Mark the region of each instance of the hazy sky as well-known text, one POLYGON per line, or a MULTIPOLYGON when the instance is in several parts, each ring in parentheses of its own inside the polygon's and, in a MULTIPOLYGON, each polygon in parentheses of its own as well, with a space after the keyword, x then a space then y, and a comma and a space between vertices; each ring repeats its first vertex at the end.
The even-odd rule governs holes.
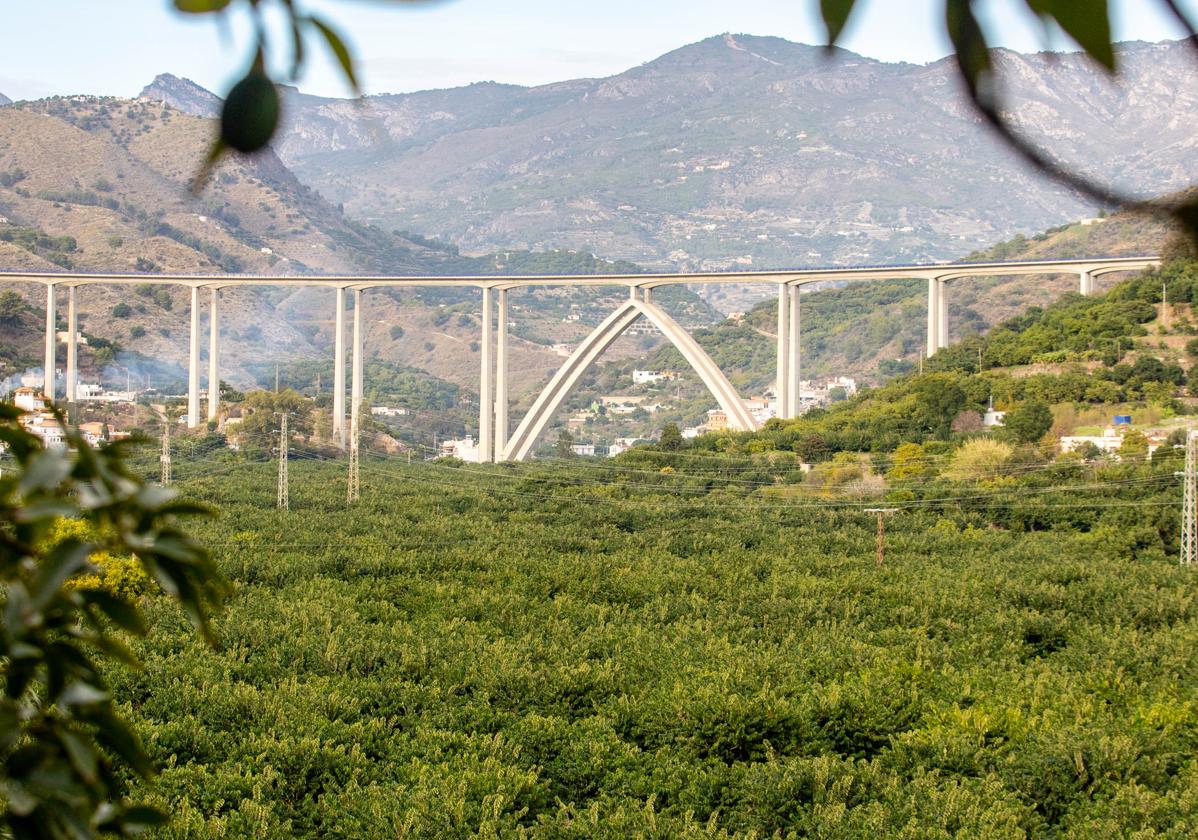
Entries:
MULTIPOLYGON (((530 84, 617 73, 678 47, 723 32, 775 35, 799 42, 819 43, 823 32, 814 13, 818 0, 446 0, 421 6, 369 0, 299 0, 305 6, 338 22, 360 58, 363 80, 368 93, 396 92, 460 85, 482 80, 530 84)), ((244 69, 246 26, 236 18, 225 33, 208 18, 184 17, 172 11, 168 0, 5 0, 0 38, 0 91, 15 99, 75 93, 133 96, 160 71, 188 77, 219 93, 244 69)), ((939 17, 943 0, 868 0, 855 18, 843 46, 874 58, 926 63, 949 52, 939 17)), ((1042 47, 1041 33, 1020 0, 983 0, 984 12, 999 44, 1025 51, 1042 47)), ((1113 0, 1118 39, 1162 40, 1180 34, 1154 0, 1113 0)), ((299 82, 305 92, 343 96, 348 92, 322 49, 299 82)), ((1187 0, 1182 5, 1198 13, 1198 0, 1187 0)), ((1064 38, 1057 38, 1054 47, 1072 47, 1064 38)))

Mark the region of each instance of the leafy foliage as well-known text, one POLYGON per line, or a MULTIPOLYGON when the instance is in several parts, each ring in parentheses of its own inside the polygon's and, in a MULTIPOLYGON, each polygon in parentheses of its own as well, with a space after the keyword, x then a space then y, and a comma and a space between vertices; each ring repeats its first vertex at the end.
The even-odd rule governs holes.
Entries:
POLYGON ((0 439, 15 456, 19 470, 4 469, 0 482, 0 576, 3 582, 5 608, 0 618, 0 673, 5 683, 0 705, 0 787, 4 802, 3 821, 13 838, 88 838, 100 832, 130 834, 165 821, 161 811, 121 801, 127 771, 144 778, 154 769, 140 742, 118 714, 103 670, 107 662, 140 663, 123 639, 145 635, 147 626, 129 588, 136 580, 125 569, 110 581, 112 555, 134 556, 143 574, 175 598, 201 634, 211 642, 210 611, 221 602, 226 586, 206 553, 177 527, 176 516, 201 512, 195 505, 179 502, 172 491, 145 486, 131 476, 122 461, 123 448, 112 444, 93 451, 77 433, 69 433, 72 455, 46 450, 17 424, 15 408, 0 405, 0 439), (92 586, 85 577, 99 573, 108 585, 92 586))
POLYGON ((1171 466, 1100 466, 1086 473, 1087 492, 1065 490, 1070 468, 1011 469, 1003 481, 954 490, 942 478, 913 485, 930 500, 957 497, 951 504, 908 503, 887 522, 887 566, 874 566, 875 521, 856 506, 811 505, 772 479, 795 462, 784 453, 736 456, 694 448, 678 452, 637 450, 600 465, 584 460, 490 468, 364 459, 362 503, 345 511, 343 466, 295 459, 290 515, 274 511, 274 467, 250 464, 184 481, 189 493, 224 510, 202 533, 240 593, 217 625, 227 647, 215 653, 170 630, 163 604, 151 616, 165 628, 142 644, 148 670, 116 675, 153 757, 167 767, 146 796, 178 816, 165 837, 607 836, 1040 836, 1170 829, 1194 821, 1194 669, 1189 663, 1198 625, 1191 575, 1166 558, 1177 522, 1171 466))

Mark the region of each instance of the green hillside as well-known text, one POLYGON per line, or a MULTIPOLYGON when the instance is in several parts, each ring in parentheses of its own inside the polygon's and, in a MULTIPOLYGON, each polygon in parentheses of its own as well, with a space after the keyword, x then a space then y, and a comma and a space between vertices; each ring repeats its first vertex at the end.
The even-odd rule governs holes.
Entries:
MULTIPOLYGON (((804 376, 849 375, 875 382, 916 365, 926 346, 926 281, 897 280, 884 283, 857 283, 803 293, 802 363, 804 376)), ((1020 237, 966 256, 965 261, 1046 259, 1160 253, 1170 232, 1166 224, 1148 217, 1122 213, 1091 224, 1065 225, 1031 237, 1020 237)), ((969 278, 950 285, 950 333, 954 340, 985 331, 1033 306, 1043 306, 1077 288, 1077 278, 1028 276, 1000 278, 969 278)), ((774 380, 774 358, 764 349, 776 332, 776 301, 767 299, 738 319, 731 320, 696 335, 720 366, 752 389, 761 389, 774 380)), ((682 365, 681 359, 672 348, 664 348, 640 366, 674 368, 682 365)))

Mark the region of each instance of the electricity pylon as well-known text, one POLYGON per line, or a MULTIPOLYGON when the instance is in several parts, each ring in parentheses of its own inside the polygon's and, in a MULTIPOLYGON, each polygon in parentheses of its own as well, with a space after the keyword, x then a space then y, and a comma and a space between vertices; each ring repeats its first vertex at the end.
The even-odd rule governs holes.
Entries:
POLYGON ((351 504, 359 500, 360 492, 359 447, 360 439, 357 417, 355 416, 351 424, 350 437, 350 451, 349 472, 347 488, 347 504, 351 504))
POLYGON ((288 453, 289 441, 287 412, 281 414, 281 424, 279 432, 280 437, 279 444, 279 462, 277 500, 277 508, 284 510, 289 510, 288 477, 288 453))
POLYGON ((1180 562, 1182 566, 1192 566, 1198 563, 1198 505, 1198 432, 1188 431, 1186 439, 1186 448, 1185 467, 1183 475, 1183 502, 1181 519, 1180 562))
POLYGON ((881 567, 884 563, 885 553, 885 537, 884 516, 890 514, 898 512, 898 508, 865 508, 863 512, 877 514, 876 559, 876 565, 881 567))
POLYGON ((160 484, 167 487, 172 481, 171 468, 170 429, 169 416, 163 426, 162 447, 160 457, 160 484))

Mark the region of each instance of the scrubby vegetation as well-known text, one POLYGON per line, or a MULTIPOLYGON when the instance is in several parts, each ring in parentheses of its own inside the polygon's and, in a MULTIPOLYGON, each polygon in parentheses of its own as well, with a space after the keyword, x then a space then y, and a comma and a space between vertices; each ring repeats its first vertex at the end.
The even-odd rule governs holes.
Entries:
MULTIPOLYGON (((895 836, 1117 834, 1130 830, 1177 832, 1197 819, 1194 809, 1198 613, 1191 574, 1168 560, 1176 495, 1169 465, 1140 462, 1069 474, 1059 468, 988 470, 941 481, 936 501, 907 505, 888 522, 886 565, 874 565, 875 521, 856 505, 789 497, 784 456, 735 457, 642 450, 600 467, 586 462, 491 470, 367 460, 362 504, 344 510, 343 466, 294 460, 290 513, 275 512, 273 465, 179 464, 187 493, 221 508, 222 516, 199 531, 238 590, 217 628, 224 647, 218 654, 193 641, 169 604, 149 603, 156 631, 139 647, 147 669, 113 675, 113 683, 163 774, 144 792, 176 817, 164 837, 355 837, 506 835, 557 836, 895 836)), ((907 469, 943 466, 926 453, 907 453, 907 469)))

